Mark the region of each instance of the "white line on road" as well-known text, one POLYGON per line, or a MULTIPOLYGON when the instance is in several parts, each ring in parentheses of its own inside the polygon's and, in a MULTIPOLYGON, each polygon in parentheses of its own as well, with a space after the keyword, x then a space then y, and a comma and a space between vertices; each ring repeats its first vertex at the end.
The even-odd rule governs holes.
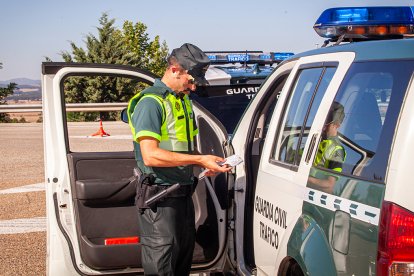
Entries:
POLYGON ((34 184, 23 186, 17 187, 8 189, 0 190, 0 194, 5 194, 22 193, 29 192, 44 191, 45 189, 45 183, 36 183, 38 184, 34 184))
POLYGON ((36 217, 38 218, 18 219, 6 220, 0 221, 0 235, 3 234, 14 234, 34 232, 41 232, 46 231, 46 218, 44 217, 36 217))

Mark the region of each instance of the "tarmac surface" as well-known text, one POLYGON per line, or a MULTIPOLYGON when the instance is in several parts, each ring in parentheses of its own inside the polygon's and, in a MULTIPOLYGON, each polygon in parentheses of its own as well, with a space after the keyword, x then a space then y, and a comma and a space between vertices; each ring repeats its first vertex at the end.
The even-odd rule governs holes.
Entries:
MULTIPOLYGON (((19 275, 46 275, 46 213, 45 208, 46 202, 44 188, 43 132, 41 123, 22 123, 20 124, 0 124, 0 253, 0 276, 19 275)), ((99 122, 89 123, 68 123, 69 143, 72 151, 109 151, 132 150, 131 138, 128 125, 121 122, 103 122, 104 130, 112 136, 106 137, 91 137, 99 128, 99 122)))

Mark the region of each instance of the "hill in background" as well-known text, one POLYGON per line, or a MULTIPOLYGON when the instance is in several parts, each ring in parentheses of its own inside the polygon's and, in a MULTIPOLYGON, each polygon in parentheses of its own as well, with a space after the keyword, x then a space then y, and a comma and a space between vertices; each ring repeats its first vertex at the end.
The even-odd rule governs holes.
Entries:
POLYGON ((41 95, 41 80, 34 80, 26 78, 16 78, 4 81, 0 81, 0 87, 7 87, 8 84, 13 82, 17 84, 17 89, 15 89, 14 94, 6 98, 6 101, 14 103, 23 102, 27 103, 29 101, 41 101, 42 96, 41 95))
POLYGON ((34 80, 26 78, 16 78, 12 79, 3 81, 0 81, 0 85, 5 86, 7 86, 9 83, 13 82, 19 85, 23 85, 38 86, 40 87, 41 85, 41 81, 39 80, 34 80))

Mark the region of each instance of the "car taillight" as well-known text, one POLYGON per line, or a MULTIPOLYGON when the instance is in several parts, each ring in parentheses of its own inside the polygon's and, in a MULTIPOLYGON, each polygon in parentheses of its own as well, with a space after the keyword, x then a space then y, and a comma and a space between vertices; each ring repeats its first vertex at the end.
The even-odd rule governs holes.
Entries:
POLYGON ((382 206, 379 230, 379 236, 377 262, 377 275, 385 276, 386 275, 400 276, 405 275, 414 275, 414 213, 403 208, 393 203, 384 201, 382 206))

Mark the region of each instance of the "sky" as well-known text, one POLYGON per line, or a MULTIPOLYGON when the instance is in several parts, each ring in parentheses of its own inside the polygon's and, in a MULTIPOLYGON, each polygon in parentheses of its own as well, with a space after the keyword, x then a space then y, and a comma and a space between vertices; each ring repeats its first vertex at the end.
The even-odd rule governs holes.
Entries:
POLYGON ((63 51, 70 51, 70 41, 85 49, 85 39, 88 34, 96 35, 100 17, 105 12, 115 20, 115 25, 121 28, 124 21, 141 22, 148 26, 147 32, 151 38, 159 34, 161 41, 166 41, 170 51, 186 42, 192 43, 206 51, 249 50, 261 50, 267 52, 292 52, 297 53, 315 48, 321 45, 324 39, 320 38, 312 28, 322 11, 328 8, 342 6, 400 6, 414 5, 414 0, 250 0, 210 0, 206 1, 188 0, 169 1, 165 0, 151 1, 133 0, 0 0, 0 61, 3 67, 0 71, 0 82, 15 78, 25 78, 40 80, 41 64, 48 57, 55 61, 64 61, 59 54, 63 51))

